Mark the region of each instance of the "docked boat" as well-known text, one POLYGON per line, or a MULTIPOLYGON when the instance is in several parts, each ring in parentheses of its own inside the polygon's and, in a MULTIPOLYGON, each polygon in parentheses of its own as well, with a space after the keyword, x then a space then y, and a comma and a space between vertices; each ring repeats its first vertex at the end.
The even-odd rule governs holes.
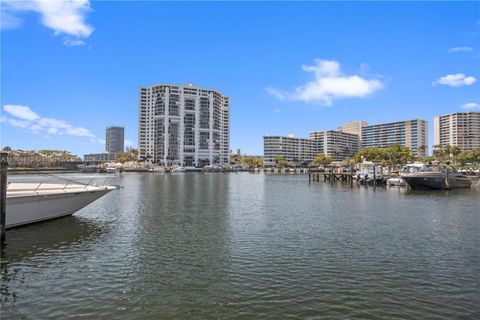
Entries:
POLYGON ((120 171, 120 165, 118 165, 114 163, 109 163, 106 165, 105 172, 108 173, 119 173, 120 171))
POLYGON ((389 186, 407 186, 407 183, 400 177, 394 177, 386 180, 386 184, 389 186))
POLYGON ((431 166, 424 166, 414 173, 407 173, 402 175, 402 177, 412 189, 430 190, 435 189, 442 189, 446 190, 458 188, 471 188, 472 181, 465 175, 456 171, 453 167, 449 166, 429 165, 431 166))
POLYGON ((65 183, 33 183, 15 182, 9 183, 7 187, 6 216, 6 228, 10 228, 32 223, 56 218, 71 215, 118 187, 114 186, 105 186, 84 184, 68 181, 65 183))
POLYGON ((182 173, 186 172, 186 168, 182 166, 181 166, 176 165, 171 168, 171 173, 182 173))
POLYGON ((383 175, 381 171, 380 167, 378 167, 374 169, 366 169, 358 173, 356 176, 357 181, 361 183, 367 183, 365 184, 373 183, 374 180, 379 181, 383 180, 383 175))
POLYGON ((162 166, 154 165, 156 166, 153 166, 148 170, 149 172, 164 173, 166 172, 166 168, 162 166))
POLYGON ((106 173, 116 173, 118 172, 116 167, 107 167, 105 170, 106 173))

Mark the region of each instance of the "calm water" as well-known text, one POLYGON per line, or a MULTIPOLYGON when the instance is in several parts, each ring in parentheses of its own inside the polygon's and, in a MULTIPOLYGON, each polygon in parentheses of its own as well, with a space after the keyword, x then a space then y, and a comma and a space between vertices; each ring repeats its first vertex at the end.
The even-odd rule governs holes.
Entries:
POLYGON ((188 173, 167 175, 145 174, 126 174, 110 181, 122 185, 124 189, 112 192, 73 216, 10 231, 1 271, 2 319, 64 319, 68 318, 103 319, 256 319, 319 318, 396 319, 480 319, 480 189, 455 191, 413 192, 402 189, 368 188, 316 183, 308 184, 308 177, 254 174, 214 174, 188 173))

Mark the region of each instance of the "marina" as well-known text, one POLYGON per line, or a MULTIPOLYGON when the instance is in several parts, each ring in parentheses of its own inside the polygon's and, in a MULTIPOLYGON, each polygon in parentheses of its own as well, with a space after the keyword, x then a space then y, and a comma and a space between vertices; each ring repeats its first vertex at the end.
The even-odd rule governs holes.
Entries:
POLYGON ((287 316, 294 318, 390 318, 415 319, 433 317, 443 319, 478 317, 478 275, 480 271, 480 244, 478 211, 480 192, 477 188, 442 191, 418 191, 405 188, 374 188, 337 181, 333 183, 308 183, 308 174, 297 175, 238 173, 187 173, 180 174, 125 173, 111 176, 108 184, 124 187, 108 194, 71 216, 9 230, 1 268, 2 319, 17 319, 21 317, 36 319, 70 318, 80 315, 95 319, 170 318, 195 319, 221 318, 225 319, 250 318, 278 319, 287 316))
POLYGON ((6 0, 1 3, 2 100, 0 122, 0 320, 75 319, 113 320, 202 319, 342 319, 443 320, 480 318, 480 117, 478 51, 480 2, 441 2, 203 1, 189 2, 61 0, 6 0))

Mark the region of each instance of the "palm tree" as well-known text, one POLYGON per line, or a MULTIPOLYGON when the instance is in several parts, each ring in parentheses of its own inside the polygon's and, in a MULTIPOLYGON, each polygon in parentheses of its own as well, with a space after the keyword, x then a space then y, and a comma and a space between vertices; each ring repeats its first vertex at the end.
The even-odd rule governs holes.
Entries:
POLYGON ((314 163, 317 165, 325 165, 323 166, 330 164, 332 162, 332 158, 328 157, 326 157, 323 153, 319 153, 314 160, 314 163))
POLYGON ((461 149, 457 146, 452 146, 450 150, 450 154, 454 163, 457 163, 458 159, 458 155, 461 153, 461 149))
POLYGON ((424 145, 420 145, 418 148, 418 152, 421 154, 425 154, 427 147, 424 145))
POLYGON ((276 166, 282 168, 284 165, 286 161, 285 162, 285 157, 283 156, 276 156, 274 159, 276 166))

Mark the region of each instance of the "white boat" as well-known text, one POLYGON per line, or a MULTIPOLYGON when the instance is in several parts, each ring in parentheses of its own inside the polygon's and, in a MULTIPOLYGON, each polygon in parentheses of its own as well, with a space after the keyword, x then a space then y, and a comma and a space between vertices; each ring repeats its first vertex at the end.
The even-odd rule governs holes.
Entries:
POLYGON ((108 163, 106 166, 105 172, 108 173, 118 173, 120 168, 120 166, 115 163, 108 163))
POLYGON ((6 228, 10 228, 32 223, 56 218, 71 215, 111 191, 117 188, 116 186, 108 186, 90 185, 75 183, 69 181, 65 183, 33 183, 13 182, 8 184, 7 189, 6 214, 6 228))
POLYGON ((149 173, 150 172, 165 173, 166 171, 165 167, 156 165, 154 166, 153 166, 149 169, 149 173))
POLYGON ((106 168, 105 172, 108 173, 117 173, 117 171, 118 171, 116 167, 106 167, 106 168))
POLYGON ((389 186, 407 186, 407 184, 403 179, 399 177, 394 177, 396 178, 391 178, 387 179, 386 184, 389 186))
POLYGON ((185 167, 181 166, 173 166, 171 170, 172 173, 179 173, 186 172, 186 171, 185 167))

